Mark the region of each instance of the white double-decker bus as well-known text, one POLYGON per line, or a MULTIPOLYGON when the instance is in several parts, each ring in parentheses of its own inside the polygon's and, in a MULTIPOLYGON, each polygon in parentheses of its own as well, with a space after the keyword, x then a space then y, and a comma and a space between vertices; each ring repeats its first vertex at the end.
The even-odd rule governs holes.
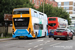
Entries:
POLYGON ((58 18, 59 26, 59 28, 67 28, 68 26, 68 21, 67 20, 62 18, 58 18))
POLYGON ((19 37, 17 38, 24 37, 37 38, 37 37, 46 36, 47 34, 47 23, 48 25, 47 20, 47 15, 43 13, 38 11, 31 8, 16 8, 18 9, 13 9, 13 21, 12 19, 13 25, 12 27, 13 31, 13 38, 19 37))

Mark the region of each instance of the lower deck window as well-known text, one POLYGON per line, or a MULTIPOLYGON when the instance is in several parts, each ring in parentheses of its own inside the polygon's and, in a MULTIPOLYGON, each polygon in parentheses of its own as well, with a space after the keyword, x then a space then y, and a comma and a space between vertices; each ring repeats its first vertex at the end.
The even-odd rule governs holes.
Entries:
POLYGON ((48 25, 52 27, 56 25, 56 23, 52 23, 48 24, 48 25))
POLYGON ((39 30, 43 30, 43 24, 34 24, 34 29, 39 30))

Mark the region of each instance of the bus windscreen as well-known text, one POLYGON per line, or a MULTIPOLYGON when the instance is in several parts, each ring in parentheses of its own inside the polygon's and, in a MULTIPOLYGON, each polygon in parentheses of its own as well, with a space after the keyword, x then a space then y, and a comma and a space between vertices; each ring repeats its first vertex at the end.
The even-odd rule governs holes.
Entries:
POLYGON ((57 19, 55 18, 49 18, 49 21, 55 21, 57 19))

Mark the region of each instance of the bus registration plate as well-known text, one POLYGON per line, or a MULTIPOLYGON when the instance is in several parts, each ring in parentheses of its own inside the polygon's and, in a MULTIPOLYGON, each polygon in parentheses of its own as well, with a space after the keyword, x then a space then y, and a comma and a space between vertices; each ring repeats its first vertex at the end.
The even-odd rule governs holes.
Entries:
POLYGON ((24 38, 24 36, 20 36, 20 38, 24 38))

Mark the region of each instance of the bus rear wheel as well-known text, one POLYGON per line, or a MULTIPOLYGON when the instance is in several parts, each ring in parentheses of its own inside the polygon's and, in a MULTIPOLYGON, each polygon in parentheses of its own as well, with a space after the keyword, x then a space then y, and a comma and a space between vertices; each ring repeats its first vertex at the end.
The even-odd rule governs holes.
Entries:
POLYGON ((47 36, 45 31, 45 36, 43 37, 46 37, 47 36))

